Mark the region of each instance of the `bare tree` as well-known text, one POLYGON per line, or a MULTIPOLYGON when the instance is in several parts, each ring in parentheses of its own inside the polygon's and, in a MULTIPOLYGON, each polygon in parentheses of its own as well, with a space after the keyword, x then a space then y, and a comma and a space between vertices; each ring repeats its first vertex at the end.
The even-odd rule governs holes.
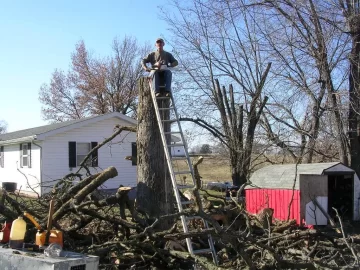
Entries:
POLYGON ((7 124, 4 120, 0 120, 0 134, 6 133, 7 129, 7 124))
POLYGON ((360 136, 360 75, 359 77, 360 67, 359 65, 360 61, 360 3, 358 0, 348 1, 338 0, 336 2, 344 17, 349 35, 351 39, 351 51, 349 57, 349 65, 350 69, 349 76, 349 116, 348 114, 349 128, 350 153, 351 159, 351 166, 359 175, 360 171, 360 144, 359 140, 360 136))
MULTIPOLYGON (((261 5, 260 9, 263 19, 258 24, 259 34, 261 33, 272 52, 274 59, 272 60, 276 68, 272 69, 279 85, 288 92, 280 95, 272 95, 278 110, 273 111, 274 107, 266 109, 267 115, 279 123, 281 129, 290 129, 297 133, 299 137, 297 147, 302 158, 302 162, 312 162, 314 155, 321 153, 315 152, 317 139, 323 128, 320 124, 320 120, 326 111, 331 112, 334 126, 336 127, 334 135, 336 139, 339 153, 339 158, 344 164, 348 164, 348 147, 346 135, 346 123, 344 119, 342 100, 339 96, 345 87, 345 77, 346 71, 344 65, 348 51, 348 39, 333 20, 335 9, 328 1, 301 1, 287 0, 281 1, 269 0, 267 1, 248 1, 248 7, 252 6, 255 2, 261 5)), ((289 136, 278 137, 272 130, 273 126, 269 124, 269 118, 264 118, 264 126, 268 133, 269 139, 279 146, 287 149, 291 156, 297 161, 296 155, 289 149, 289 144, 285 141, 289 136)))
POLYGON ((55 70, 52 76, 51 81, 49 85, 42 85, 40 89, 39 98, 40 101, 43 105, 42 109, 42 113, 44 120, 49 120, 53 122, 60 122, 68 120, 72 120, 81 118, 87 115, 86 109, 80 101, 81 97, 81 92, 77 88, 73 87, 70 78, 61 71, 55 70))
POLYGON ((84 41, 80 41, 76 46, 76 50, 72 55, 72 65, 66 76, 63 71, 54 70, 50 84, 44 84, 40 90, 39 98, 43 105, 42 112, 44 119, 57 122, 62 121, 81 118, 86 116, 102 114, 110 112, 119 112, 134 115, 136 114, 136 104, 137 92, 136 83, 142 73, 140 63, 140 59, 148 50, 148 46, 140 47, 137 43, 136 39, 131 37, 126 37, 121 41, 114 39, 112 47, 113 55, 106 57, 96 57, 91 54, 86 47, 84 41))
POLYGON ((173 34, 170 43, 174 44, 175 52, 183 65, 183 73, 178 77, 182 80, 180 94, 186 101, 181 104, 183 108, 182 119, 195 122, 206 129, 226 146, 229 150, 231 162, 233 182, 238 185, 244 183, 249 175, 252 147, 259 117, 267 100, 265 82, 271 66, 266 63, 268 57, 266 51, 261 49, 261 43, 253 33, 256 24, 254 18, 248 14, 246 9, 234 11, 234 4, 229 1, 195 0, 189 2, 171 1, 181 15, 177 17, 163 9, 163 17, 169 24, 173 34), (233 85, 228 89, 221 89, 219 81, 223 84, 233 85), (197 114, 197 118, 190 117, 197 114))
MULTIPOLYGON (((328 120, 336 127, 334 135, 337 141, 340 161, 347 164, 349 156, 352 168, 360 174, 360 145, 359 141, 360 131, 360 78, 359 74, 360 36, 360 4, 359 0, 346 1, 342 0, 322 1, 267 0, 265 1, 252 1, 251 6, 255 3, 265 6, 267 11, 276 10, 278 15, 287 21, 298 34, 298 41, 299 47, 315 60, 316 65, 313 70, 317 71, 319 86, 327 90, 326 103, 320 106, 333 115, 328 120), (348 77, 348 85, 344 84, 348 77), (345 135, 348 129, 348 136, 345 135)), ((326 132, 322 136, 330 134, 327 120, 325 126, 319 126, 319 129, 326 132)), ((313 143, 309 148, 318 149, 313 143)), ((275 18, 272 12, 268 18, 275 18)))
POLYGON ((236 109, 232 86, 229 87, 229 92, 228 96, 224 87, 222 92, 217 80, 216 83, 216 93, 215 97, 218 108, 221 115, 222 126, 224 130, 227 144, 228 144, 230 156, 230 162, 232 169, 232 177, 234 185, 240 186, 247 182, 250 173, 251 157, 255 135, 255 131, 264 107, 269 97, 265 96, 259 107, 256 111, 265 82, 271 66, 270 63, 261 77, 254 96, 252 98, 249 111, 246 118, 248 122, 244 130, 244 118, 243 105, 236 109))
POLYGON ((194 0, 185 2, 172 0, 172 5, 178 10, 177 16, 167 10, 163 10, 164 19, 169 23, 173 36, 169 38, 183 66, 180 77, 182 90, 180 93, 184 100, 182 116, 187 119, 196 114, 205 127, 205 122, 214 128, 209 132, 220 137, 226 133, 216 99, 215 90, 215 79, 219 79, 222 84, 233 84, 235 105, 242 105, 245 117, 244 129, 249 122, 246 118, 250 110, 250 105, 259 79, 264 73, 264 62, 272 62, 272 68, 258 104, 258 109, 266 94, 269 98, 260 121, 262 129, 257 129, 256 135, 263 145, 265 141, 286 151, 293 161, 306 162, 336 160, 348 165, 351 156, 351 166, 360 171, 359 114, 360 110, 358 65, 359 49, 359 1, 271 0, 194 0), (351 132, 347 135, 347 123, 351 132), (345 120, 349 112, 349 122, 345 120), (346 84, 349 75, 349 85, 346 84))

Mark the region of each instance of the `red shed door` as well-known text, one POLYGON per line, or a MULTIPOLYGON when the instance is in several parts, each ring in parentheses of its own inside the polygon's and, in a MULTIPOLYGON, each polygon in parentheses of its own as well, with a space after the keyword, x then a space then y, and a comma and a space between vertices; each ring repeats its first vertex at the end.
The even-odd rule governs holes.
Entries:
POLYGON ((328 208, 328 175, 310 175, 304 174, 299 176, 300 198, 300 214, 301 220, 305 220, 307 225, 327 225, 327 218, 323 214, 319 208, 314 205, 312 202, 315 198, 326 212, 328 208))

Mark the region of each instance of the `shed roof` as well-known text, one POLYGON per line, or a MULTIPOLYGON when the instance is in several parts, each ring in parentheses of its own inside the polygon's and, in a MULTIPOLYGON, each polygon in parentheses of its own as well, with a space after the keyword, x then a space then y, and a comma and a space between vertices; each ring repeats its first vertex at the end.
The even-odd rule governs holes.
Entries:
POLYGON ((326 172, 334 171, 341 172, 355 172, 350 168, 345 166, 339 162, 332 162, 330 163, 320 163, 298 164, 271 165, 262 168, 254 172, 250 179, 252 186, 248 186, 247 189, 252 188, 289 189, 293 188, 294 181, 296 177, 295 189, 299 189, 299 175, 303 174, 322 175, 326 172))

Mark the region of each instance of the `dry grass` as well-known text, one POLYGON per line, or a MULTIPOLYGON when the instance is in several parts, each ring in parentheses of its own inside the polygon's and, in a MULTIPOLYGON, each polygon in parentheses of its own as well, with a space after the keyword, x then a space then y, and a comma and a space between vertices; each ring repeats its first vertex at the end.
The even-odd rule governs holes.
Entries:
MULTIPOLYGON (((231 169, 229 159, 216 155, 212 156, 210 155, 208 156, 204 156, 203 162, 198 166, 199 172, 202 178, 203 182, 211 182, 209 181, 222 182, 227 181, 232 182, 231 173, 231 169)), ((272 164, 268 162, 269 158, 274 164, 281 164, 294 163, 289 157, 281 155, 267 155, 267 159, 258 155, 254 155, 251 166, 251 173, 263 167, 272 164)), ((174 171, 188 171, 188 167, 185 159, 180 161, 174 161, 174 171)), ((186 175, 186 184, 192 184, 191 175, 186 175)), ((178 175, 177 180, 178 184, 184 184, 182 180, 178 175)), ((191 158, 193 164, 197 160, 197 156, 191 158)))
MULTIPOLYGON (((231 174, 231 170, 230 163, 228 159, 217 155, 218 156, 204 156, 203 162, 198 166, 199 172, 204 182, 208 182, 213 181, 217 182, 232 181, 231 174)), ((262 158, 257 158, 253 161, 252 168, 252 172, 270 164, 262 158)), ((188 167, 185 159, 180 161, 174 161, 174 171, 188 171, 188 167)), ((287 160, 280 156, 270 156, 274 163, 286 163, 287 160)), ((191 179, 190 175, 186 175, 186 184, 191 184, 191 179)), ((198 157, 191 157, 192 163, 197 160, 198 157)), ((178 175, 177 179, 179 183, 183 184, 183 183, 178 175)))
MULTIPOLYGON (((227 181, 231 181, 231 170, 228 159, 223 159, 217 156, 205 156, 203 162, 198 166, 199 172, 204 182, 215 181, 221 181, 219 182, 227 181)), ((183 171, 188 170, 186 161, 182 160, 180 161, 174 161, 174 167, 175 171, 183 171)), ((187 175, 187 183, 190 183, 191 178, 187 175)), ((192 157, 192 161, 197 159, 197 157, 192 157)))

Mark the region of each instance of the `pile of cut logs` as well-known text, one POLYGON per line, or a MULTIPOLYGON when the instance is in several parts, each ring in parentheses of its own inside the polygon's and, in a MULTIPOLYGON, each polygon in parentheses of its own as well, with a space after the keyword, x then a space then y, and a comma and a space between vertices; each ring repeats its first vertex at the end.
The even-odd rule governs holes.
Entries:
MULTIPOLYGON (((204 209, 198 207, 185 209, 183 215, 200 215, 211 224, 210 229, 204 230, 201 223, 194 222, 188 226, 195 227, 194 233, 183 233, 178 219, 179 213, 161 217, 151 224, 137 210, 127 196, 130 188, 120 187, 116 194, 104 196, 96 189, 107 180, 117 175, 116 168, 110 167, 102 172, 77 181, 78 175, 68 175, 54 187, 53 192, 46 197, 31 199, 1 191, 0 196, 0 220, 12 220, 25 211, 33 215, 44 227, 47 220, 47 208, 51 199, 56 201, 52 225, 64 233, 64 248, 71 250, 100 256, 101 269, 241 269, 245 268, 256 269, 359 269, 360 238, 350 233, 354 228, 337 220, 335 226, 311 229, 297 226, 295 221, 280 222, 272 219, 273 209, 264 209, 257 215, 248 214, 241 203, 223 201, 220 207, 214 206, 211 194, 202 197, 204 209), (213 235, 220 265, 216 266, 212 261, 211 256, 189 255, 185 242, 186 237, 192 237, 198 248, 205 247, 208 233, 213 235), (158 230, 157 225, 161 219, 174 219, 173 226, 167 230, 158 230)), ((25 242, 34 242, 36 229, 28 222, 30 228, 27 232, 25 242)), ((190 190, 183 197, 189 196, 194 190, 190 190)))

